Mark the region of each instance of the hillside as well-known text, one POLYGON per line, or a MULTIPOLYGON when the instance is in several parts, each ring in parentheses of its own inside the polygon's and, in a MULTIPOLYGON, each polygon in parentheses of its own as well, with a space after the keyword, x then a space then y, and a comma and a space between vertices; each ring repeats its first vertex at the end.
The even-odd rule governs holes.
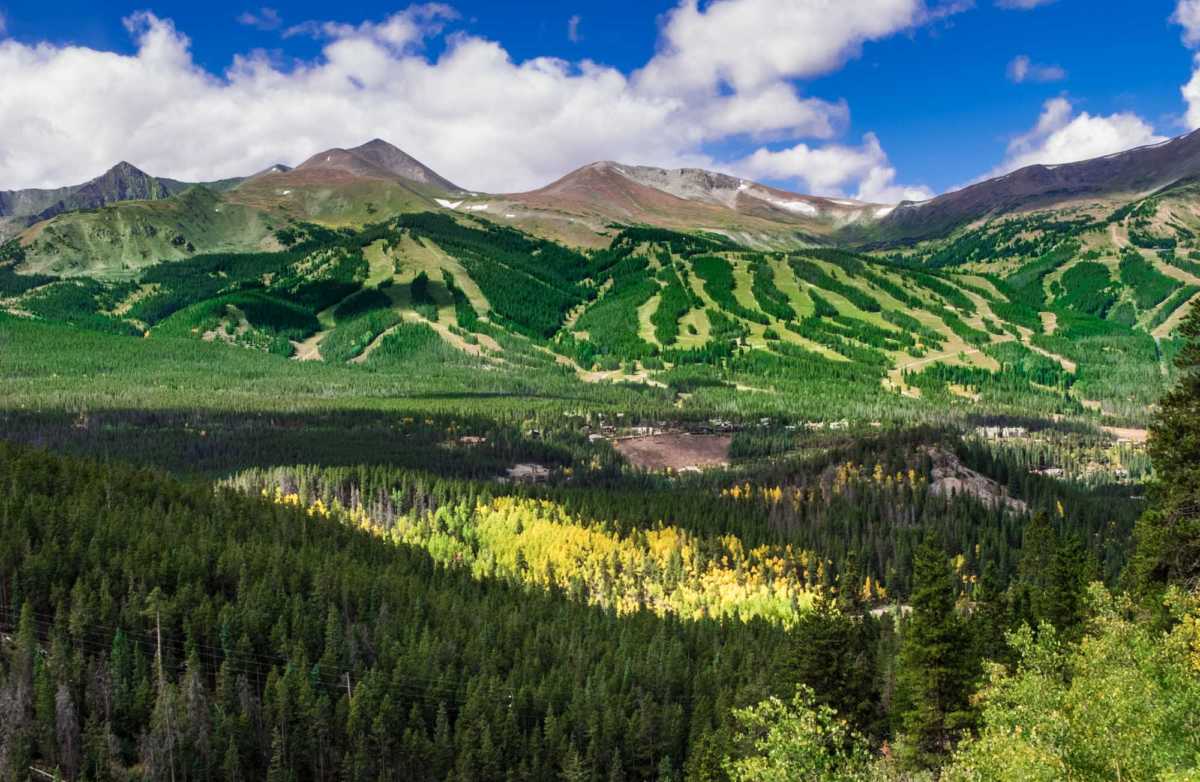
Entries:
MULTIPOLYGON (((1062 236, 1029 261, 989 260, 941 268, 909 256, 866 256, 820 248, 787 252, 752 251, 719 237, 682 234, 656 229, 624 229, 601 251, 582 253, 475 215, 444 211, 407 214, 356 232, 299 222, 270 232, 256 211, 239 212, 205 190, 143 208, 189 203, 197 215, 240 221, 265 244, 258 254, 172 246, 175 262, 130 268, 118 283, 6 273, 4 308, 17 315, 147 336, 226 343, 358 370, 437 355, 441 368, 418 385, 467 388, 482 367, 496 391, 603 387, 623 383, 651 409, 672 403, 680 410, 799 415, 822 420, 961 416, 989 412, 1070 416, 1100 422, 1141 424, 1173 376, 1174 332, 1200 289, 1200 271, 1181 245, 1176 255, 1129 246, 1122 237, 1136 231, 1133 212, 1114 231, 1124 244, 1103 251, 1062 236)), ((59 231, 37 241, 64 241, 59 231)), ((990 233, 961 238, 982 243, 990 233)))
MULTIPOLYGON (((100 176, 79 185, 50 189, 33 189, 0 191, 0 242, 18 232, 24 227, 66 212, 95 209, 109 204, 126 201, 160 200, 186 191, 192 184, 149 175, 127 162, 121 162, 100 176)), ((236 186, 240 179, 230 179, 204 184, 210 189, 220 191, 236 186)))
POLYGON ((538 369, 546 386, 584 388, 619 383, 646 389, 651 408, 669 399, 680 409, 776 413, 798 409, 815 418, 884 418, 1000 412, 1063 415, 1117 424, 1144 424, 1158 395, 1172 380, 1177 331, 1190 304, 1200 299, 1200 190, 1188 179, 1161 187, 1152 195, 1121 201, 1111 192, 1169 177, 1167 160, 1186 159, 1196 136, 1055 171, 1079 171, 1079 192, 1106 192, 1101 200, 987 216, 929 240, 875 248, 867 254, 820 246, 847 226, 891 219, 882 206, 794 195, 712 172, 593 164, 533 193, 497 197, 467 193, 397 149, 379 140, 351 149, 330 149, 293 168, 274 166, 222 193, 198 186, 160 200, 126 201, 55 215, 3 246, 4 307, 9 313, 113 331, 224 342, 330 364, 369 369, 409 340, 441 358, 455 386, 484 366, 498 389, 531 388, 521 368, 538 369), (1149 155, 1160 172, 1133 179, 1133 162, 1149 155), (567 245, 548 239, 565 233, 580 239, 567 245), (653 221, 680 229, 631 227, 653 221))
POLYGON ((391 144, 378 139, 350 149, 334 148, 314 155, 294 168, 278 165, 253 175, 205 186, 241 217, 220 237, 192 216, 167 222, 191 208, 174 202, 189 187, 183 183, 151 177, 125 164, 86 184, 59 190, 0 192, 0 239, 19 232, 32 270, 92 270, 120 274, 156 259, 173 260, 188 256, 176 248, 257 250, 264 246, 264 232, 248 223, 277 228, 291 222, 313 222, 332 227, 360 227, 399 214, 434 211, 481 216, 573 247, 605 248, 621 226, 642 225, 720 235, 748 249, 774 251, 823 246, 935 258, 938 266, 978 260, 961 242, 1030 220, 1050 225, 1102 225, 1108 217, 1152 197, 1174 209, 1161 227, 1178 226, 1191 233, 1195 225, 1193 180, 1200 175, 1200 135, 1190 134, 1165 143, 1083 162, 1054 166, 1033 166, 922 202, 893 206, 798 194, 720 173, 696 169, 665 169, 603 161, 585 166, 538 190, 511 194, 481 194, 466 191, 391 144), (173 205, 161 213, 135 204, 160 200, 173 205), (35 243, 44 232, 59 239, 35 243), (154 237, 168 235, 167 245, 154 237))
MULTIPOLYGON (((791 193, 728 175, 697 169, 665 169, 604 161, 585 166, 540 189, 529 192, 468 201, 468 207, 502 214, 518 226, 531 226, 553 235, 553 225, 578 221, 600 235, 610 223, 651 225, 678 230, 698 230, 724 234, 749 247, 776 248, 824 243, 843 226, 873 219, 883 207, 841 199, 829 199, 791 193)), ((559 228, 559 236, 572 236, 567 228, 559 228)))
POLYGON ((195 186, 165 199, 114 202, 97 208, 64 213, 37 223, 23 232, 15 242, 23 259, 22 268, 30 272, 72 275, 90 274, 102 277, 127 277, 140 268, 191 257, 198 253, 221 251, 245 251, 264 246, 272 247, 271 220, 266 214, 229 201, 221 194, 202 186, 195 186))
POLYGON ((55 191, 23 191, 10 195, 10 230, 18 230, 26 271, 127 277, 130 271, 160 261, 173 261, 210 251, 250 251, 274 247, 271 232, 293 220, 315 221, 330 225, 362 225, 392 214, 437 208, 436 197, 460 193, 457 187, 390 144, 376 140, 350 150, 336 149, 317 154, 296 168, 278 164, 251 176, 198 186, 150 177, 125 164, 82 186, 55 191))
POLYGON ((884 217, 871 231, 884 241, 916 240, 933 238, 980 219, 1037 209, 1104 206, 1112 208, 1200 176, 1200 132, 1193 132, 1166 142, 1084 161, 1057 165, 1035 165, 954 191, 925 202, 904 202, 884 217))

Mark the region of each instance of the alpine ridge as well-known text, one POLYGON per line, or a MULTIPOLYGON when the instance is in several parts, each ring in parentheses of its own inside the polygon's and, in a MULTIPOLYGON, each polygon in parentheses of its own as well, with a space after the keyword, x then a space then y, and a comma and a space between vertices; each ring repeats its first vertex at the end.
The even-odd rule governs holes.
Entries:
POLYGON ((924 202, 903 202, 882 219, 878 227, 882 238, 919 239, 929 238, 985 217, 994 217, 1014 212, 1094 201, 1132 200, 1200 175, 1200 130, 1164 142, 1078 162, 1053 165, 1033 165, 947 193, 924 202))
POLYGON ((127 162, 122 161, 101 175, 80 185, 49 189, 32 189, 0 191, 0 239, 7 233, 68 211, 97 208, 115 202, 137 200, 159 200, 184 191, 189 185, 178 181, 153 177, 127 162))
MULTIPOLYGON (((83 251, 100 254, 88 266, 144 264, 157 252, 176 259, 180 248, 261 247, 267 240, 266 224, 302 219, 335 226, 362 225, 392 215, 424 211, 470 213, 574 246, 603 247, 613 225, 648 225, 672 230, 710 232, 755 249, 784 249, 809 246, 885 249, 933 243, 970 227, 1033 211, 1098 218, 1127 204, 1184 185, 1200 177, 1200 131, 1162 143, 1089 160, 1058 165, 1034 165, 923 201, 892 205, 796 193, 728 174, 696 168, 666 168, 601 161, 585 165, 536 190, 504 194, 472 193, 390 143, 377 138, 352 148, 333 148, 314 154, 294 168, 279 163, 253 175, 204 184, 219 200, 210 210, 238 215, 235 238, 213 236, 210 218, 194 214, 178 199, 192 184, 149 175, 125 161, 84 184, 55 189, 0 191, 0 242, 18 234, 33 267, 67 271, 83 251), (160 201, 165 208, 151 211, 136 205, 160 201), (170 245, 152 239, 164 235, 172 237, 170 245)), ((1194 196, 1186 194, 1179 214, 1185 214, 1194 196)))

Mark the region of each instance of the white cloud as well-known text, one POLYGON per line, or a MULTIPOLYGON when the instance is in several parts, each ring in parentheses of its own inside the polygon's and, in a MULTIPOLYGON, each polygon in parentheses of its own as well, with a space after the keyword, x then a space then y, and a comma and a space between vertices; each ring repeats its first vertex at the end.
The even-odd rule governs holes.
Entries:
POLYGON ((745 133, 755 136, 770 135, 775 132, 786 131, 788 136, 827 139, 836 135, 849 120, 849 110, 845 102, 833 103, 814 98, 801 98, 789 84, 777 83, 765 88, 706 100, 701 103, 703 117, 696 117, 693 121, 702 122, 709 136, 717 137, 745 133))
MULTIPOLYGON (((1196 48, 1200 43, 1200 0, 1179 0, 1170 21, 1183 26, 1183 42, 1190 48, 1196 48)), ((1194 59, 1193 73, 1191 78, 1180 90, 1187 107, 1183 120, 1190 130, 1200 128, 1200 53, 1194 59)))
POLYGON ((1187 105, 1187 109, 1184 116, 1184 121, 1187 127, 1192 130, 1200 128, 1200 53, 1194 58, 1194 69, 1191 79, 1181 89, 1181 93, 1187 105))
POLYGON ((1030 10, 1040 6, 1050 4, 1056 0, 997 0, 996 5, 1004 9, 1017 10, 1030 10))
POLYGON ((582 21, 580 15, 574 15, 569 18, 567 28, 567 34, 568 40, 572 43, 578 43, 581 39, 579 28, 582 21))
POLYGON ((1046 65, 1033 62, 1027 55, 1019 55, 1010 62, 1007 70, 1008 78, 1016 83, 1022 83, 1027 81, 1040 82, 1047 82, 1058 81, 1066 78, 1066 71, 1058 65, 1046 65))
POLYGON ((1058 97, 1046 101, 1038 121, 1031 130, 1010 142, 1004 162, 983 178, 1001 175, 1034 164, 1058 164, 1090 159, 1166 140, 1156 134, 1151 126, 1138 116, 1130 113, 1118 113, 1106 116, 1094 116, 1086 112, 1075 113, 1072 104, 1066 98, 1058 97))
POLYGON ((934 195, 928 188, 895 184, 896 171, 891 165, 876 136, 869 133, 864 136, 862 145, 857 147, 832 144, 817 148, 802 144, 778 151, 761 148, 736 164, 736 169, 746 177, 798 181, 805 191, 841 196, 849 187, 857 186, 856 199, 881 203, 895 203, 902 200, 924 200, 934 195))
POLYGON ((255 11, 247 11, 238 16, 237 20, 240 24, 252 27, 264 31, 277 30, 282 24, 282 18, 276 9, 269 7, 263 7, 255 11))
POLYGON ((667 15, 659 52, 636 77, 642 88, 664 94, 712 90, 726 84, 735 90, 755 89, 781 79, 811 77, 833 71, 859 52, 862 44, 917 26, 929 17, 923 0, 856 0, 850 4, 833 0, 715 0, 700 10, 696 0, 686 0, 667 15))
MULTIPOLYGON (((317 59, 280 64, 261 51, 236 57, 224 74, 212 74, 194 63, 188 38, 169 21, 143 11, 126 20, 137 50, 129 55, 76 46, 0 41, 0 189, 80 183, 124 158, 156 175, 195 180, 241 175, 277 162, 296 163, 327 147, 353 145, 377 136, 391 141, 454 181, 479 190, 507 191, 538 187, 576 166, 602 158, 637 164, 729 167, 704 153, 705 145, 752 137, 779 142, 835 138, 849 121, 847 104, 802 95, 788 79, 833 69, 863 43, 937 17, 919 0, 862 0, 846 13, 826 13, 834 0, 790 0, 779 15, 762 0, 717 0, 700 13, 693 0, 683 0, 665 24, 661 51, 633 77, 595 62, 537 58, 516 63, 499 43, 460 32, 451 33, 436 57, 427 56, 425 43, 457 16, 451 7, 436 3, 414 6, 380 21, 351 24, 315 21, 290 28, 285 34, 315 36, 323 46, 317 59), (731 25, 719 52, 703 52, 718 23, 731 25), (702 64, 702 79, 683 68, 690 61, 702 64)), ((903 192, 877 140, 869 135, 862 147, 798 145, 814 155, 803 171, 776 177, 802 181, 814 191, 859 192, 874 199, 903 192), (845 158, 856 150, 871 163, 845 168, 845 158)))
POLYGON ((1193 47, 1200 43, 1200 0, 1179 0, 1175 10, 1171 18, 1171 22, 1181 25, 1184 29, 1183 39, 1186 46, 1193 47))

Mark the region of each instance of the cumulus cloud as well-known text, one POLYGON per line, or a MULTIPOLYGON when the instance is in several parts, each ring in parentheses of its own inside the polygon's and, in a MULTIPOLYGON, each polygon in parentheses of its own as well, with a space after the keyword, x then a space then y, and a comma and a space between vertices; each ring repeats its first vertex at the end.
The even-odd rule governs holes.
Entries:
POLYGON ((1186 46, 1193 47, 1200 43, 1200 0, 1179 0, 1175 10, 1171 17, 1171 21, 1183 27, 1183 39, 1186 46))
POLYGON ((1058 65, 1047 65, 1034 62, 1026 55, 1019 55, 1010 62, 1007 70, 1008 78, 1015 83, 1023 83, 1027 81, 1038 82, 1049 82, 1058 81, 1066 78, 1066 71, 1058 65))
POLYGON ((263 7, 255 11, 247 11, 238 16, 237 20, 240 24, 264 31, 270 31, 275 30, 282 26, 283 21, 278 11, 270 7, 263 7))
POLYGON ((1192 130, 1200 128, 1200 54, 1194 58, 1193 73, 1191 79, 1180 90, 1187 107, 1184 117, 1184 121, 1187 127, 1192 130))
MULTIPOLYGON (((50 186, 83 181, 123 158, 157 175, 192 180, 241 175, 277 162, 296 163, 325 148, 355 144, 376 136, 388 139, 452 180, 480 190, 505 191, 537 187, 578 165, 598 159, 618 159, 632 164, 729 166, 703 153, 707 145, 748 138, 774 143, 835 138, 849 122, 847 104, 802 95, 789 79, 834 68, 865 41, 910 28, 935 15, 919 0, 863 0, 849 14, 820 14, 833 0, 789 0, 784 17, 764 15, 764 0, 719 0, 699 11, 694 0, 684 0, 665 23, 661 48, 642 71, 631 76, 599 63, 539 57, 517 63, 499 43, 461 32, 448 34, 436 58, 426 55, 426 44, 458 15, 440 2, 414 6, 382 20, 354 24, 314 21, 291 27, 284 34, 313 36, 322 43, 318 58, 281 65, 263 52, 237 56, 223 74, 213 74, 194 63, 188 37, 168 20, 143 11, 125 20, 137 48, 129 55, 75 46, 0 40, 0 188, 50 186), (722 55, 699 54, 713 34, 713 19, 735 26, 721 52, 740 49, 740 64, 722 55), (825 54, 797 52, 799 39, 820 43, 825 54), (704 60, 702 79, 682 66, 704 60), (818 35, 804 25, 823 24, 818 35)), ((808 184, 814 190, 856 191, 876 199, 903 193, 877 139, 869 135, 861 147, 798 145, 817 155, 805 169, 764 175, 808 184), (870 159, 870 165, 844 166, 848 150, 870 159)))
POLYGON ((692 120, 703 124, 707 136, 711 138, 744 133, 753 136, 766 136, 785 130, 789 136, 827 139, 837 135, 849 120, 849 108, 844 102, 829 102, 814 98, 803 98, 787 83, 777 83, 762 89, 713 98, 702 102, 702 108, 692 120))
MULTIPOLYGON (((1179 0, 1171 19, 1172 23, 1179 24, 1183 29, 1183 42, 1190 48, 1200 47, 1200 0, 1179 0)), ((1187 106, 1183 120, 1189 129, 1200 129, 1200 53, 1194 59, 1192 78, 1181 89, 1181 94, 1187 106)))
POLYGON ((934 195, 928 188, 895 184, 896 173, 876 136, 868 132, 858 147, 831 144, 816 148, 802 143, 779 151, 761 148, 736 164, 736 170, 748 178, 765 178, 779 180, 796 180, 802 183, 807 191, 841 196, 851 187, 858 186, 854 197, 860 200, 883 203, 894 203, 904 200, 926 200, 934 195))
POLYGON ((567 28, 567 34, 568 40, 572 43, 578 43, 581 39, 579 28, 582 21, 580 15, 574 15, 569 18, 567 28))
POLYGON ((996 176, 1035 164, 1057 164, 1080 161, 1163 141, 1164 137, 1157 135, 1149 124, 1135 114, 1119 113, 1106 116, 1095 116, 1085 112, 1076 113, 1070 101, 1062 96, 1045 101, 1041 115, 1033 128, 1010 142, 1004 162, 986 176, 996 176))
POLYGON ((864 43, 884 38, 924 22, 930 13, 922 0, 856 0, 851 4, 828 0, 715 0, 701 9, 696 0, 686 0, 665 18, 659 52, 637 76, 640 87, 665 94, 711 90, 725 84, 734 90, 755 89, 781 79, 812 77, 835 70, 851 57, 856 56, 864 43))

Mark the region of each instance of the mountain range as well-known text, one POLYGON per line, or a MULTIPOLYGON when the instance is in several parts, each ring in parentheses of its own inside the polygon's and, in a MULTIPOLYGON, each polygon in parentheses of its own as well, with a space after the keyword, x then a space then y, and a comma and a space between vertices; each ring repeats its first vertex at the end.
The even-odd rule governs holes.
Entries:
POLYGON ((698 169, 665 169, 606 161, 586 165, 533 192, 483 194, 466 190, 389 143, 376 139, 355 148, 321 151, 294 168, 280 164, 248 176, 197 184, 153 176, 124 161, 84 184, 59 188, 0 191, 0 241, 16 238, 29 269, 60 272, 109 270, 115 273, 206 251, 272 249, 275 229, 292 221, 308 221, 335 226, 366 224, 400 212, 443 211, 481 216, 574 246, 603 246, 616 225, 643 225, 720 234, 752 248, 767 249, 825 245, 878 249, 903 248, 952 237, 956 232, 1019 213, 1044 212, 1100 215, 1147 196, 1185 186, 1200 174, 1200 134, 1193 133, 1167 142, 1077 163, 1031 166, 924 201, 888 205, 794 193, 734 176, 698 169))
POLYGON ((731 381, 753 389, 799 381, 810 368, 775 376, 771 357, 819 363, 820 373, 851 372, 861 403, 896 405, 895 392, 945 401, 986 397, 1006 405, 1040 404, 1043 412, 1100 411, 1116 420, 1140 421, 1170 375, 1169 361, 1182 320, 1200 292, 1200 134, 1072 165, 1028 167, 924 202, 889 205, 799 194, 722 173, 597 161, 536 190, 503 194, 471 192, 383 140, 317 153, 293 168, 280 164, 242 178, 206 184, 155 178, 125 163, 89 183, 62 190, 7 192, 4 202, 12 232, 0 245, 0 314, 126 334, 217 340, 322 364, 379 363, 405 339, 422 339, 442 351, 437 361, 462 360, 500 371, 539 365, 556 379, 569 366, 586 383, 609 379, 662 384, 695 392, 687 364, 711 374, 731 355, 768 362, 731 381), (1017 366, 1021 402, 991 373, 1017 366))

